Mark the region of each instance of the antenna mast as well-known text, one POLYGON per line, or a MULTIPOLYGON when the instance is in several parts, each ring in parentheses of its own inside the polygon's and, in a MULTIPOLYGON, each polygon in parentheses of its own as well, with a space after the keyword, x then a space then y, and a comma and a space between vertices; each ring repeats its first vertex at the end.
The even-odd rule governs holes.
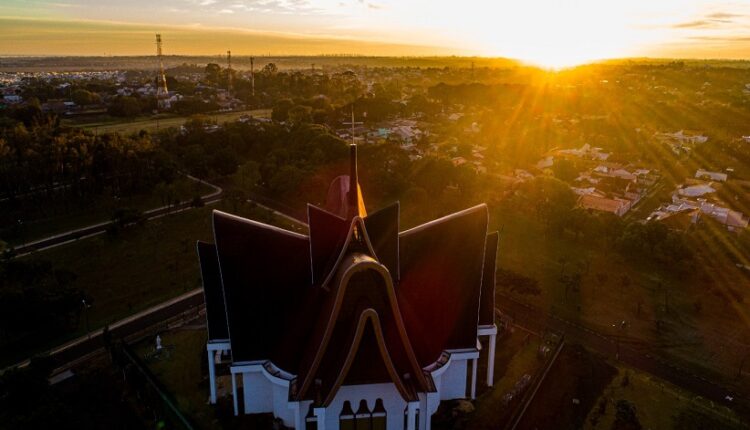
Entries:
POLYGON ((157 55, 158 65, 159 67, 157 79, 157 87, 156 91, 157 105, 158 109, 168 109, 170 106, 166 80, 162 56, 162 45, 161 34, 156 34, 157 55))
POLYGON ((250 57, 251 73, 251 89, 252 95, 254 98, 255 94, 255 81, 254 76, 254 57, 250 57))
POLYGON ((228 78, 227 88, 230 95, 232 94, 233 90, 233 78, 232 74, 231 57, 231 50, 227 50, 227 80, 228 78))

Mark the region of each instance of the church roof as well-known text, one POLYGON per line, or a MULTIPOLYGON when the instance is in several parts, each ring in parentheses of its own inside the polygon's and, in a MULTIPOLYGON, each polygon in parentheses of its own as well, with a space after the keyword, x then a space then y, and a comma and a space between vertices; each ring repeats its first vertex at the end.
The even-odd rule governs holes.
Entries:
POLYGON ((399 233, 399 204, 366 215, 355 177, 337 180, 345 197, 332 199, 340 203, 335 213, 308 205, 309 235, 303 235, 218 211, 213 212, 214 245, 199 242, 198 250, 205 293, 209 340, 230 339, 233 362, 269 361, 289 374, 296 375, 290 386, 290 399, 313 400, 320 405, 330 403, 341 385, 392 382, 405 400, 415 400, 416 393, 435 390, 427 368, 445 358, 444 351, 476 348, 478 325, 494 323, 494 276, 498 234, 488 234, 488 209, 483 204, 399 233))

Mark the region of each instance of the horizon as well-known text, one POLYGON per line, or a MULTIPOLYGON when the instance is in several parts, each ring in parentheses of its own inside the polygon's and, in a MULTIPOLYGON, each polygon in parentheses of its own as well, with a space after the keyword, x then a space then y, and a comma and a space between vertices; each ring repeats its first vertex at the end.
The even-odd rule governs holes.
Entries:
POLYGON ((153 52, 153 33, 163 33, 165 55, 215 55, 230 49, 237 55, 313 56, 320 55, 429 56, 475 56, 487 58, 508 58, 549 68, 567 67, 601 60, 635 58, 714 59, 744 59, 750 44, 750 1, 717 3, 701 0, 660 2, 656 5, 640 1, 625 4, 580 0, 566 6, 548 0, 488 6, 477 0, 470 0, 459 6, 441 3, 373 1, 294 0, 264 1, 256 0, 172 0, 154 5, 138 0, 126 5, 105 1, 91 4, 86 0, 52 2, 11 0, 0 7, 0 37, 7 41, 0 56, 126 56, 149 55, 153 52))

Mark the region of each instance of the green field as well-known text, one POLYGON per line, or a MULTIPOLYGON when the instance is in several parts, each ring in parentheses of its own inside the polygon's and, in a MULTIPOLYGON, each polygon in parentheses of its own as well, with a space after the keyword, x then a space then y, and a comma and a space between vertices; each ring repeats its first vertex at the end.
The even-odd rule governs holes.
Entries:
MULTIPOLYGON (((66 269, 76 274, 75 286, 92 299, 92 305, 89 311, 89 325, 92 330, 111 323, 200 286, 200 276, 195 247, 196 240, 212 241, 211 226, 211 210, 216 209, 228 211, 264 222, 272 223, 285 228, 291 228, 289 222, 277 219, 266 210, 252 207, 248 204, 239 206, 235 212, 233 207, 220 204, 185 211, 147 222, 141 226, 134 226, 115 235, 105 234, 48 250, 25 258, 51 261, 55 267, 66 269)), ((85 333, 85 318, 82 314, 77 330, 72 332, 45 339, 30 336, 19 341, 15 348, 7 348, 0 344, 0 364, 10 364, 85 333)))
MULTIPOLYGON (((126 119, 107 120, 98 122, 79 122, 71 120, 63 121, 64 125, 80 127, 98 133, 118 133, 127 134, 140 132, 142 130, 153 132, 159 129, 164 129, 172 127, 178 127, 184 124, 190 117, 180 116, 165 116, 160 118, 150 117, 140 117, 132 120, 126 119)), ((258 109, 251 110, 215 113, 203 115, 217 122, 218 124, 235 121, 244 115, 248 115, 258 118, 270 118, 271 113, 271 109, 258 109)))
POLYGON ((638 420, 644 429, 678 429, 682 430, 697 429, 738 429, 747 428, 737 415, 728 409, 684 391, 668 383, 645 374, 620 366, 617 375, 589 413, 584 428, 591 430, 613 428, 616 410, 614 406, 619 400, 625 400, 635 405, 638 420), (602 403, 606 405, 603 414, 600 407, 602 403))
MULTIPOLYGON (((46 198, 42 201, 31 199, 24 199, 14 202, 0 202, 0 211, 5 227, 0 228, 0 240, 16 246, 63 232, 110 220, 116 208, 131 208, 144 211, 164 206, 164 201, 155 191, 123 198, 117 199, 110 195, 99 196, 88 202, 80 204, 65 198, 46 198), (13 228, 12 220, 22 219, 21 228, 13 228)), ((181 177, 172 184, 174 192, 172 198, 187 202, 196 196, 206 195, 214 190, 209 186, 181 177)))

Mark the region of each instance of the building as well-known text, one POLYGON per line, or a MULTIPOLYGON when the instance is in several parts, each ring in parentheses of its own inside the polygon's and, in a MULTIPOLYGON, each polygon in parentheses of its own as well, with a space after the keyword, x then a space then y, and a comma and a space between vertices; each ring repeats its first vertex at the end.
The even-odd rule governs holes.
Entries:
POLYGON ((620 217, 626 214, 632 206, 632 201, 626 199, 614 197, 609 197, 596 193, 585 193, 577 192, 581 194, 577 203, 583 208, 612 213, 620 217))
POLYGON ((205 295, 209 338, 207 345, 211 403, 217 401, 217 358, 229 355, 234 413, 272 413, 286 425, 296 429, 336 430, 340 428, 397 429, 430 429, 430 418, 442 400, 475 397, 480 353, 488 359, 487 385, 492 385, 497 328, 494 322, 494 278, 498 233, 488 233, 488 209, 482 204, 405 231, 399 231, 399 203, 367 214, 356 181, 356 146, 352 146, 351 175, 338 177, 331 186, 325 210, 308 204, 308 236, 217 211, 213 213, 214 244, 197 244, 205 295), (480 336, 488 338, 487 352, 481 351, 480 336))
POLYGON ((695 179, 701 179, 720 182, 726 182, 728 178, 728 174, 720 172, 709 171, 702 169, 698 169, 695 174, 695 179))

